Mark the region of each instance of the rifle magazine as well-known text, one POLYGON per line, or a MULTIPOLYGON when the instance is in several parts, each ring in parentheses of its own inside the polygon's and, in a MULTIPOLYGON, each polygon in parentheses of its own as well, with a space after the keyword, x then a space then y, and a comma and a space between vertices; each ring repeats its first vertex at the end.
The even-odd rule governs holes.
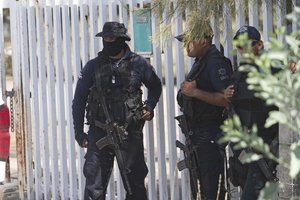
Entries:
POLYGON ((182 160, 178 162, 177 165, 178 170, 181 171, 184 169, 188 168, 185 160, 182 160))
POLYGON ((96 144, 97 148, 100 150, 107 146, 114 144, 112 137, 108 136, 105 137, 97 141, 96 144))

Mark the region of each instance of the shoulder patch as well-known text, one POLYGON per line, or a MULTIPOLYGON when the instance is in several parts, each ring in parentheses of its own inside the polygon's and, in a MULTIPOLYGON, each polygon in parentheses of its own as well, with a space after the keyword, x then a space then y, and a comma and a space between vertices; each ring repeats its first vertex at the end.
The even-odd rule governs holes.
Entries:
POLYGON ((218 71, 219 75, 221 75, 222 76, 226 74, 226 69, 221 67, 222 68, 218 69, 218 71))

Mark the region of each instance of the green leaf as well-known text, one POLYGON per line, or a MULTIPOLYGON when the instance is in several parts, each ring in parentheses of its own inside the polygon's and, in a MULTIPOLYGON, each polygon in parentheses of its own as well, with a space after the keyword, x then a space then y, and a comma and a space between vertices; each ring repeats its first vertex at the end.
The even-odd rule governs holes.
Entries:
POLYGON ((289 174, 291 178, 295 178, 298 174, 300 170, 300 145, 295 143, 294 142, 291 146, 291 150, 290 155, 291 159, 290 164, 290 174, 289 174))
POLYGON ((271 199, 273 195, 274 194, 275 194, 279 187, 279 183, 275 182, 268 182, 264 185, 266 186, 261 190, 258 200, 264 200, 271 199))
POLYGON ((254 153, 247 153, 243 155, 240 159, 242 163, 248 163, 256 161, 262 158, 262 156, 254 153))
POLYGON ((277 123, 286 124, 287 122, 287 118, 286 114, 279 111, 273 111, 269 113, 269 117, 266 122, 265 125, 266 128, 270 127, 275 124, 277 123))
POLYGON ((274 59, 283 61, 287 57, 288 53, 287 51, 281 51, 277 50, 279 51, 272 50, 274 51, 270 51, 268 54, 268 58, 270 59, 274 59))

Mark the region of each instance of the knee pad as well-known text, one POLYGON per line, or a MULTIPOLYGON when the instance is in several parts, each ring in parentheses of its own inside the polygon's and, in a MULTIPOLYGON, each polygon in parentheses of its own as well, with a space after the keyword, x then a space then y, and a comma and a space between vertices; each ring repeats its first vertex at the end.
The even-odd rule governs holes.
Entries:
POLYGON ((84 200, 105 200, 105 198, 106 194, 99 190, 96 190, 92 191, 87 191, 87 195, 86 193, 85 196, 84 200))
POLYGON ((98 170, 99 166, 97 161, 90 160, 92 161, 87 160, 84 165, 83 169, 83 173, 86 178, 88 177, 92 177, 97 175, 96 174, 98 170))

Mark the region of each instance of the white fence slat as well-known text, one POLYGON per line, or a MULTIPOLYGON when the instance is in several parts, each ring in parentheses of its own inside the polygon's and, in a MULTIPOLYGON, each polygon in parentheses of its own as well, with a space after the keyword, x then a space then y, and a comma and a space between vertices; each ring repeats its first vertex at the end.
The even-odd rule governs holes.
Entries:
POLYGON ((52 12, 53 9, 48 5, 45 9, 45 23, 46 41, 47 47, 46 52, 47 74, 47 91, 48 113, 49 126, 50 144, 50 151, 51 173, 51 180, 52 188, 51 186, 52 198, 54 200, 58 200, 60 195, 59 192, 59 180, 58 157, 57 133, 56 119, 57 121, 56 112, 56 106, 55 101, 56 103, 55 88, 55 80, 54 76, 55 72, 54 53, 53 23, 52 18, 53 17, 52 12))
POLYGON ((213 30, 214 35, 213 39, 213 43, 216 45, 217 49, 221 50, 220 49, 220 25, 219 16, 216 12, 216 15, 211 18, 211 26, 213 30))
POLYGON ((263 24, 263 41, 266 43, 269 39, 269 35, 273 30, 272 25, 273 27, 272 20, 272 1, 266 0, 262 0, 262 6, 263 24))
MULTIPOLYGON (((284 0, 278 0, 276 3, 276 17, 277 28, 279 28, 283 26, 286 26, 286 18, 285 20, 286 12, 286 1, 284 0)), ((286 33, 285 31, 284 35, 280 36, 278 36, 278 38, 280 41, 283 40, 284 36, 286 33)))
MULTIPOLYGON (((108 15, 107 12, 107 6, 105 2, 101 1, 99 1, 99 15, 100 19, 99 21, 100 25, 99 32, 102 31, 103 26, 107 20, 108 15)), ((100 42, 99 51, 102 50, 103 47, 102 40, 98 39, 99 40, 97 40, 99 44, 100 42)))
MULTIPOLYGON (((163 100, 163 95, 161 95, 161 97, 155 109, 156 129, 156 137, 157 145, 156 143, 157 148, 158 166, 158 182, 159 200, 163 200, 168 199, 168 195, 167 178, 166 169, 165 148, 165 138, 164 123, 164 119, 165 113, 164 115, 163 100)), ((159 78, 162 80, 162 68, 161 53, 161 49, 153 43, 153 65, 159 78)), ((157 18, 155 18, 153 11, 152 13, 152 35, 157 31, 159 30, 159 23, 157 18)))
POLYGON ((32 128, 33 138, 34 159, 35 189, 35 198, 40 200, 42 196, 41 189, 42 181, 41 164, 40 144, 39 117, 39 110, 36 105, 38 105, 38 99, 39 93, 37 85, 37 64, 36 49, 37 51, 36 44, 36 34, 35 11, 35 7, 28 7, 28 22, 29 42, 30 76, 31 103, 32 128))
MULTIPOLYGON (((235 32, 240 28, 245 25, 245 20, 244 9, 245 5, 244 1, 236 0, 235 1, 236 18, 236 30, 235 32)), ((239 54, 237 54, 237 63, 239 63, 241 59, 241 55, 239 54)))
POLYGON ((121 200, 125 199, 125 190, 123 185, 122 178, 118 167, 116 164, 116 179, 119 181, 117 185, 117 200, 121 200))
MULTIPOLYGON (((74 79, 73 88, 73 92, 75 89, 76 84, 80 73, 81 68, 80 53, 80 46, 79 27, 78 6, 74 5, 71 5, 71 13, 72 33, 72 53, 73 57, 72 57, 74 69, 73 74, 74 79)), ((85 179, 83 175, 84 151, 83 149, 78 146, 80 145, 76 145, 77 158, 76 156, 77 164, 78 184, 78 198, 81 199, 83 198, 84 194, 85 179)), ((75 142, 75 140, 72 141, 75 142)))
POLYGON ((233 64, 233 57, 231 53, 232 49, 233 49, 232 44, 232 37, 233 39, 232 30, 232 17, 230 5, 227 4, 225 0, 224 2, 223 11, 223 29, 224 47, 224 55, 232 61, 233 64))
MULTIPOLYGON (((174 107, 175 109, 174 100, 174 83, 173 76, 174 78, 173 66, 172 43, 171 39, 167 39, 169 40, 165 41, 166 46, 164 48, 165 67, 165 71, 166 87, 167 97, 166 101, 168 102, 167 107, 168 112, 169 110, 169 114, 167 116, 167 129, 169 145, 169 152, 168 156, 169 160, 169 167, 170 187, 170 191, 171 199, 178 199, 179 196, 178 181, 176 180, 177 176, 177 166, 176 168, 177 161, 176 150, 176 146, 170 144, 175 144, 176 138, 176 134, 173 134, 176 132, 174 120, 175 114, 174 107)), ((169 15, 170 10, 166 10, 163 15, 163 19, 164 18, 169 15)), ((171 24, 170 20, 165 20, 164 24, 167 25, 171 24)))
POLYGON ((115 172, 118 165, 117 164, 116 160, 115 158, 114 165, 115 166, 112 170, 111 177, 110 175, 110 180, 108 184, 107 193, 107 199, 114 200, 115 200, 115 174, 116 174, 115 172))
POLYGON ((236 25, 238 30, 241 27, 245 25, 245 20, 244 9, 245 5, 244 1, 236 0, 235 0, 236 16, 236 25))
POLYGON ((125 26, 128 27, 127 25, 128 23, 127 9, 127 5, 125 1, 120 1, 118 2, 119 10, 119 15, 120 21, 122 24, 123 22, 125 26))
POLYGON ((43 164, 42 163, 43 171, 43 180, 44 198, 49 199, 51 194, 50 189, 50 176, 49 149, 48 140, 49 142, 48 135, 48 120, 47 103, 46 84, 47 76, 46 78, 45 63, 45 42, 43 24, 44 26, 43 7, 36 7, 36 16, 37 34, 37 38, 38 44, 37 42, 38 68, 38 80, 39 102, 39 110, 41 111, 41 115, 39 116, 40 122, 41 146, 41 152, 43 164))
POLYGON ((67 136, 68 141, 67 145, 68 145, 68 154, 69 167, 68 165, 69 171, 69 184, 70 190, 69 199, 73 199, 77 198, 77 181, 75 155, 75 141, 73 127, 73 120, 71 110, 72 101, 73 97, 72 72, 71 63, 71 50, 70 48, 71 44, 70 23, 69 6, 63 4, 62 11, 63 33, 63 47, 64 57, 63 61, 64 67, 64 71, 65 93, 66 99, 65 104, 66 122, 67 120, 66 129, 67 136))
MULTIPOLYGON (((146 121, 145 123, 145 127, 144 129, 146 134, 145 135, 144 142, 146 139, 146 149, 148 173, 147 180, 148 178, 148 198, 151 199, 156 200, 157 198, 155 184, 156 180, 155 179, 155 157, 154 146, 153 121, 146 121)), ((147 97, 148 92, 146 87, 144 87, 144 99, 148 98, 147 97)))
POLYGON ((72 27, 71 25, 72 44, 72 63, 74 67, 74 73, 73 71, 74 80, 73 89, 74 91, 77 81, 77 79, 80 73, 81 67, 80 47, 80 45, 79 25, 78 6, 74 5, 72 5, 71 8, 71 21, 72 27))
POLYGON ((249 25, 254 26, 254 27, 258 28, 258 20, 259 22, 258 17, 258 0, 251 0, 249 1, 248 2, 249 18, 249 25))
MULTIPOLYGON (((80 25, 81 32, 80 30, 81 36, 81 50, 82 48, 81 54, 81 58, 82 66, 84 66, 88 61, 89 57, 89 53, 88 48, 89 50, 88 37, 88 23, 87 19, 88 11, 88 6, 85 4, 81 4, 80 7, 80 21, 81 27, 80 25)), ((82 164, 82 166, 78 168, 83 172, 83 169, 84 161, 82 158, 79 162, 79 164, 82 164)), ((82 187, 86 186, 85 185, 85 179, 83 176, 82 181, 82 187)), ((84 154, 80 148, 79 153, 80 151, 82 157, 84 154)), ((85 124, 84 128, 85 132, 87 130, 87 126, 85 124)), ((84 194, 83 192, 82 196, 84 194)), ((78 146, 77 149, 79 148, 78 146)))
POLYGON ((88 7, 86 4, 82 4, 80 7, 80 14, 81 32, 81 40, 82 58, 82 63, 85 65, 88 61, 89 56, 88 49, 89 49, 88 44, 88 27, 87 23, 88 7))
MULTIPOLYGON (((184 57, 183 50, 184 52, 183 44, 176 39, 174 39, 175 41, 175 48, 176 76, 176 82, 177 90, 179 89, 182 82, 184 81, 185 77, 185 72, 184 57)), ((187 170, 183 170, 185 171, 180 172, 181 176, 181 199, 191 199, 190 194, 190 189, 188 181, 189 179, 188 175, 187 170)), ((175 15, 177 16, 174 20, 174 35, 176 36, 182 33, 183 31, 183 24, 182 16, 179 16, 177 12, 175 15)), ((179 133, 179 140, 183 142, 184 140, 184 135, 182 134, 180 129, 177 124, 177 121, 174 119, 175 126, 179 133)), ((182 114, 178 106, 177 109, 176 116, 182 114)), ((180 151, 180 160, 184 159, 184 155, 182 151, 180 151)))
POLYGON ((5 59, 4 50, 4 38, 3 31, 4 33, 3 22, 3 8, 0 7, 0 79, 1 77, 0 86, 0 90, 3 91, 2 88, 6 89, 5 84, 6 80, 5 79, 5 74, 4 57, 5 59))
POLYGON ((90 40, 91 46, 90 44, 91 51, 90 49, 91 54, 91 58, 93 58, 97 56, 97 53, 99 49, 98 41, 96 37, 95 36, 98 32, 97 14, 97 8, 95 3, 94 0, 89 0, 89 10, 90 28, 90 40))
POLYGON ((28 32, 27 15, 27 11, 25 7, 21 7, 20 9, 21 15, 20 23, 21 33, 21 47, 22 51, 21 51, 22 73, 22 81, 23 89, 22 87, 24 98, 23 96, 24 101, 23 103, 25 111, 25 115, 24 124, 26 124, 25 130, 24 131, 28 134, 24 135, 26 136, 26 154, 25 152, 26 158, 26 164, 27 186, 27 197, 31 199, 35 198, 33 193, 34 191, 32 163, 32 154, 31 150, 32 146, 31 140, 32 142, 31 128, 31 124, 30 105, 30 101, 29 78, 29 63, 28 56, 29 58, 28 45, 28 32))
MULTIPOLYGON (((14 102, 16 107, 15 108, 15 114, 21 115, 14 119, 18 120, 20 121, 16 121, 15 125, 16 143, 16 148, 18 152, 18 150, 26 148, 25 138, 23 136, 25 131, 24 129, 28 126, 22 126, 24 120, 24 116, 22 108, 23 102, 19 101, 22 97, 22 92, 21 94, 22 88, 21 81, 22 77, 21 58, 21 39, 20 35, 21 19, 20 14, 21 16, 20 2, 10 1, 10 17, 11 21, 10 28, 12 51, 12 61, 13 83, 13 87, 15 92, 14 96, 15 100, 14 102)), ((19 196, 21 200, 25 200, 25 179, 26 175, 25 166, 24 162, 26 162, 25 157, 25 153, 26 149, 21 153, 17 155, 18 162, 17 167, 18 165, 18 176, 19 196)), ((31 191, 27 190, 29 194, 29 196, 31 191)), ((31 179, 27 179, 30 183, 31 179)))
POLYGON ((57 112, 57 120, 58 128, 57 130, 59 138, 58 137, 59 143, 59 151, 60 155, 59 159, 60 169, 60 174, 61 198, 64 199, 68 198, 68 180, 66 150, 66 133, 65 123, 64 100, 64 91, 63 72, 62 65, 63 67, 62 58, 62 52, 61 45, 62 47, 61 28, 61 21, 60 6, 54 6, 54 31, 55 65, 56 80, 55 85, 56 83, 57 110, 61 112, 57 112))
POLYGON ((116 3, 113 1, 108 4, 109 12, 109 21, 119 21, 117 20, 117 16, 116 3))
MULTIPOLYGON (((133 10, 134 10, 136 6, 135 5, 134 0, 129 0, 129 18, 131 19, 130 22, 129 32, 131 33, 131 37, 130 46, 132 47, 132 51, 135 51, 134 46, 134 33, 133 29, 134 31, 133 27, 134 21, 132 20, 133 18, 133 10)), ((153 17, 152 19, 154 19, 153 17)))
MULTIPOLYGON (((293 11, 296 6, 300 6, 299 3, 300 5, 300 1, 298 0, 292 0, 292 9, 293 11)), ((292 31, 294 32, 298 30, 298 27, 297 22, 292 22, 292 31)))
POLYGON ((15 90, 16 88, 20 89, 20 85, 21 79, 21 74, 19 69, 20 67, 20 48, 19 46, 21 42, 20 41, 19 33, 20 29, 20 25, 19 27, 20 21, 18 21, 19 15, 19 2, 11 2, 10 5, 10 17, 11 21, 10 30, 12 41, 11 39, 12 49, 12 62, 13 82, 15 90))

